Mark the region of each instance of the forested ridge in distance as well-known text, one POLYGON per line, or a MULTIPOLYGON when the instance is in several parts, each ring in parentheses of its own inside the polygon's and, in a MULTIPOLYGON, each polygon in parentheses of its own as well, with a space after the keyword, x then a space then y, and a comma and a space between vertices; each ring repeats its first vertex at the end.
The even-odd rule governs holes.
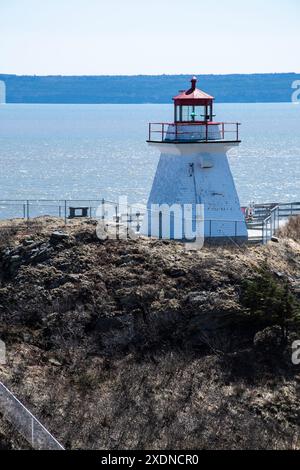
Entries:
MULTIPOLYGON (((0 74, 0 79, 6 83, 6 102, 11 103, 72 103, 77 104, 119 103, 123 104, 138 103, 170 103, 170 98, 179 91, 188 87, 192 75, 168 75, 150 76, 146 75, 130 76, 21 76, 0 74)), ((198 87, 215 96, 217 102, 239 102, 243 103, 260 102, 290 102, 293 90, 292 85, 294 81, 300 79, 300 74, 291 73, 287 74, 263 74, 241 75, 198 75, 198 87)))

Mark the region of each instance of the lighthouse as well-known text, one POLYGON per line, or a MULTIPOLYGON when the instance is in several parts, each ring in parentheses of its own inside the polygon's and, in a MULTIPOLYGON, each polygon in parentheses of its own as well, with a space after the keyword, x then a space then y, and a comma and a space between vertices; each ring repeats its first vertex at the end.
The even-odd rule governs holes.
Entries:
POLYGON ((174 104, 174 123, 150 123, 147 144, 160 150, 160 157, 147 205, 147 212, 142 230, 144 234, 152 237, 182 240, 191 238, 190 233, 195 233, 195 227, 200 220, 205 241, 221 243, 233 239, 238 242, 246 241, 248 237, 247 227, 228 161, 228 151, 240 145, 239 124, 214 121, 214 97, 197 88, 197 77, 191 79, 191 87, 173 98, 174 104))

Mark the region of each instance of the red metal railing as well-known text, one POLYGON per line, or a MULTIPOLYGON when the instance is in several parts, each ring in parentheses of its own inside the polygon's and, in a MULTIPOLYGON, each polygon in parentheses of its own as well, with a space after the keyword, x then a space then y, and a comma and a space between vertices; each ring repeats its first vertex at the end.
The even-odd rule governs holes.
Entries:
POLYGON ((208 122, 206 123, 149 123, 149 131, 148 142, 189 142, 187 141, 196 142, 207 142, 220 141, 239 142, 239 129, 240 123, 216 122, 208 122))

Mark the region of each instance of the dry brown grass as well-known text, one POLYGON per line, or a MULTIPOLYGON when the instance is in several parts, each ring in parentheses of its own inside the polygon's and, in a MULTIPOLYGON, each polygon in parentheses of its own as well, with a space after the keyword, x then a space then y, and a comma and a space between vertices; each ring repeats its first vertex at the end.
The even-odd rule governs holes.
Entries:
MULTIPOLYGON (((0 366, 0 377, 67 449, 299 449, 299 401, 297 372, 292 368, 289 350, 268 354, 253 341, 256 328, 236 321, 244 311, 240 299, 242 279, 252 279, 263 264, 280 282, 284 279, 297 281, 299 277, 300 243, 286 239, 263 246, 205 248, 198 252, 186 252, 181 244, 141 239, 137 241, 111 240, 100 242, 95 235, 95 227, 86 221, 69 221, 65 228, 63 219, 39 219, 38 235, 34 236, 29 231, 37 227, 18 221, 19 231, 15 237, 16 249, 11 255, 3 254, 3 277, 0 287, 0 335, 7 344, 7 366, 0 366), (67 232, 71 237, 54 246, 49 242, 52 231, 59 228, 67 232), (23 243, 28 236, 36 241, 34 245, 23 243)), ((9 435, 9 444, 15 442, 16 436, 9 435)), ((0 435, 8 436, 8 431, 2 432, 0 415, 0 435)))
POLYGON ((281 237, 293 239, 293 240, 298 241, 300 240, 300 216, 296 216, 298 217, 291 217, 285 226, 281 228, 279 234, 281 237))
POLYGON ((52 231, 64 228, 64 221, 58 218, 42 217, 38 217, 33 219, 27 220, 22 219, 0 220, 0 249, 9 247, 19 243, 25 237, 30 237, 34 238, 37 236, 51 233, 52 231))
POLYGON ((2 227, 0 229, 0 249, 9 247, 10 246, 14 243, 14 240, 18 230, 14 225, 10 225, 12 226, 2 227))

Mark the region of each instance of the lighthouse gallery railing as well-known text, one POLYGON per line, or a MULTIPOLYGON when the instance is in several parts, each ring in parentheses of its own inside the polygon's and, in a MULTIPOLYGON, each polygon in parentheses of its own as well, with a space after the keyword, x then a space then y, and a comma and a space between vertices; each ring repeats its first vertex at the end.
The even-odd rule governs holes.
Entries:
POLYGON ((220 122, 182 122, 180 123, 149 123, 149 127, 148 142, 191 142, 203 142, 222 141, 239 142, 239 131, 240 123, 220 122))

